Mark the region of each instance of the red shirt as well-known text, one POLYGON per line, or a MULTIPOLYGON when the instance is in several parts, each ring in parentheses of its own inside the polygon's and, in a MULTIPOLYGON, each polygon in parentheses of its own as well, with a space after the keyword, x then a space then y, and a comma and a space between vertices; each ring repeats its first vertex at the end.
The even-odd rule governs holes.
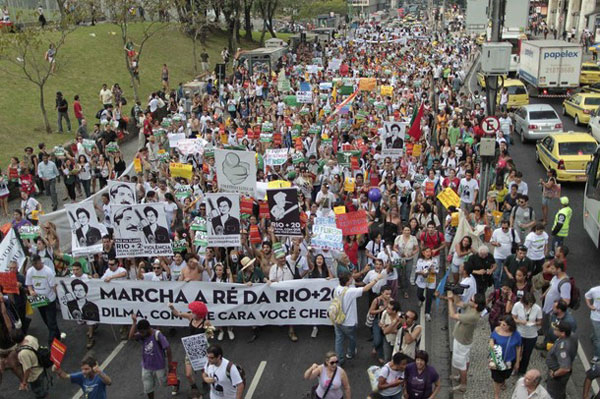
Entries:
POLYGON ((443 180, 442 185, 445 188, 450 187, 457 193, 459 192, 457 191, 460 183, 460 180, 457 178, 451 179, 448 177, 447 177, 443 180))
POLYGON ((344 251, 347 255, 349 259, 352 264, 357 265, 358 263, 358 245, 357 241, 352 241, 354 242, 348 243, 349 242, 344 243, 344 251))
POLYGON ((438 256, 440 251, 435 251, 434 249, 440 247, 444 241, 444 237, 442 233, 436 230, 435 235, 429 235, 427 231, 422 232, 420 236, 420 240, 426 248, 429 248, 433 250, 432 256, 438 256))
POLYGON ((82 107, 79 101, 74 101, 73 106, 75 117, 77 119, 81 119, 84 117, 82 111, 82 107))

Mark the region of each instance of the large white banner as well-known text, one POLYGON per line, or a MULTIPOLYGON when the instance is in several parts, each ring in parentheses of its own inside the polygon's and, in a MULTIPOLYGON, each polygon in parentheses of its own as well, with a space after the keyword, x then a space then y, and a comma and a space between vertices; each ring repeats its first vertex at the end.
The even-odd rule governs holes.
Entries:
POLYGON ((102 252, 102 237, 107 234, 106 227, 99 223, 94 207, 93 203, 89 201, 86 201, 75 204, 65 204, 65 208, 68 214, 71 230, 72 251, 75 256, 98 253, 102 252))
POLYGON ((136 184, 131 182, 123 182, 119 181, 109 180, 108 183, 108 188, 110 203, 112 205, 134 205, 137 201, 136 188, 136 184))
POLYGON ((16 260, 19 270, 26 259, 26 257, 19 239, 13 228, 11 228, 0 244, 0 272, 4 272, 7 271, 10 261, 16 260))
POLYGON ((209 193, 205 195, 206 203, 207 224, 208 236, 208 246, 221 247, 230 247, 241 246, 240 225, 240 201, 239 194, 221 193, 209 193))
POLYGON ((256 169, 256 153, 251 151, 243 151, 214 149, 218 186, 221 192, 232 192, 255 196, 257 167, 256 169))
POLYGON ((170 237, 165 215, 163 203, 156 203, 150 204, 123 205, 116 205, 111 207, 111 214, 114 230, 114 237, 116 254, 117 258, 147 256, 169 256, 173 255, 170 237))
POLYGON ((131 321, 131 314, 135 313, 139 319, 145 318, 154 326, 189 326, 189 321, 172 315, 167 304, 172 303, 179 312, 188 311, 188 304, 195 300, 206 302, 208 309, 208 318, 214 326, 306 325, 332 325, 326 313, 332 298, 333 291, 338 284, 338 280, 314 279, 305 279, 253 285, 205 282, 157 282, 147 281, 115 280, 108 283, 98 279, 93 279, 84 283, 79 280, 74 284, 72 278, 65 279, 61 278, 57 288, 63 318, 67 320, 77 320, 67 304, 75 300, 83 309, 88 303, 94 305, 93 310, 77 313, 76 317, 84 317, 87 313, 95 317, 98 313, 99 323, 130 325, 131 321), (78 289, 81 283, 85 284, 85 289, 78 289))

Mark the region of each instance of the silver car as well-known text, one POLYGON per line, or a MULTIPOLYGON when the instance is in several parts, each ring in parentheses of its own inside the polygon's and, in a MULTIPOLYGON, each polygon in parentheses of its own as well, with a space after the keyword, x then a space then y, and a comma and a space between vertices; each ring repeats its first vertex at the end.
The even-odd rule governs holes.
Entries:
POLYGON ((551 105, 545 104, 530 104, 521 107, 516 110, 513 115, 514 121, 514 127, 515 133, 519 135, 523 143, 529 140, 535 140, 543 138, 552 133, 563 132, 563 125, 559 116, 551 105))

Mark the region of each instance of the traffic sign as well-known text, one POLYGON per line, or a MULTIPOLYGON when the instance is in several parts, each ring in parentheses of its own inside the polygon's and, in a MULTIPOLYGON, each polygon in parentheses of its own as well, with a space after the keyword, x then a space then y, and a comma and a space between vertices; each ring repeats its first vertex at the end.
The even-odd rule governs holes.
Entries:
POLYGON ((485 134, 495 134, 500 128, 500 122, 498 118, 494 116, 488 116, 483 119, 481 123, 481 127, 485 134))

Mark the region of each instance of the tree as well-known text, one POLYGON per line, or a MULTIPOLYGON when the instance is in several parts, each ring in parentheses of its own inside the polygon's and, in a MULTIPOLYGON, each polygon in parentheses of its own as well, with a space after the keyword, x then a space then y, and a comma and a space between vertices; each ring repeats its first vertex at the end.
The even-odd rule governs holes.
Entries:
POLYGON ((179 20, 185 33, 191 37, 193 45, 192 49, 193 53, 194 71, 197 76, 198 73, 197 50, 197 42, 199 41, 203 44, 205 44, 211 25, 207 17, 207 2, 196 0, 177 0, 176 4, 179 20))
POLYGON ((237 49, 239 41, 240 13, 240 0, 221 0, 221 11, 224 15, 227 27, 229 33, 228 45, 230 53, 234 53, 237 49))
POLYGON ((252 24, 251 19, 252 15, 251 14, 254 1, 255 0, 243 0, 244 14, 244 20, 245 38, 249 41, 253 41, 252 32, 252 24))
POLYGON ((69 34, 76 28, 69 24, 66 18, 57 25, 57 30, 50 32, 37 27, 23 29, 15 33, 0 32, 0 61, 0 68, 6 75, 25 80, 35 84, 39 92, 39 104, 46 133, 52 133, 45 104, 45 90, 47 82, 54 74, 55 69, 63 57, 61 51, 69 34), (52 44, 54 51, 53 57, 48 57, 48 50, 52 44))
POLYGON ((260 13, 263 20, 263 27, 260 42, 262 46, 264 43, 264 38, 267 30, 270 32, 272 37, 277 37, 273 27, 273 18, 277 9, 279 4, 279 0, 255 0, 257 9, 260 13))
POLYGON ((153 16, 158 15, 162 17, 158 19, 151 17, 149 22, 145 22, 141 23, 142 31, 138 37, 133 38, 129 30, 129 25, 135 22, 136 14, 133 10, 137 10, 139 5, 137 0, 103 0, 109 15, 109 21, 120 28, 123 46, 124 62, 130 76, 131 84, 133 88, 135 100, 139 102, 139 69, 144 47, 148 40, 167 27, 168 23, 162 22, 163 17, 170 8, 174 5, 171 0, 147 0, 143 2, 143 5, 146 15, 153 16))

